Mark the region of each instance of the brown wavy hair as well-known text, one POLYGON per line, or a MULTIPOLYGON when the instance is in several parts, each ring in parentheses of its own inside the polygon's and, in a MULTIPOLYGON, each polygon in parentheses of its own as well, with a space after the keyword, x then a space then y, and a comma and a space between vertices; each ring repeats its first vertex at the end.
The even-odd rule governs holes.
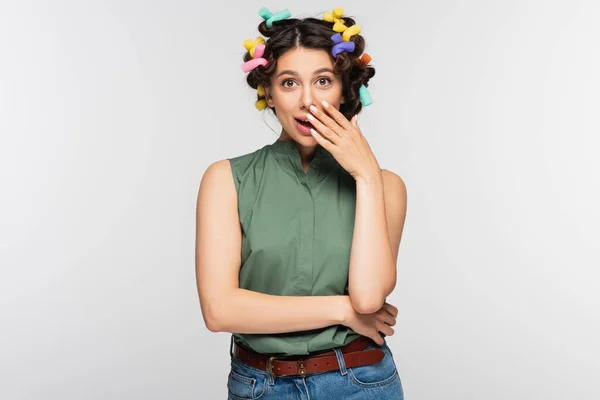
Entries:
MULTIPOLYGON (((356 46, 353 52, 341 52, 334 58, 331 52, 334 45, 330 37, 336 33, 333 29, 334 23, 320 19, 309 17, 302 19, 290 18, 272 23, 272 28, 267 28, 266 21, 262 21, 258 27, 259 32, 269 39, 265 41, 265 49, 263 57, 269 62, 266 67, 260 65, 248 73, 246 80, 249 86, 256 90, 260 84, 264 89, 270 86, 271 78, 276 71, 278 58, 288 51, 298 47, 310 49, 325 50, 330 56, 334 64, 334 72, 342 77, 342 95, 345 99, 345 103, 340 105, 340 112, 349 120, 363 108, 359 98, 359 88, 363 85, 368 88, 368 82, 375 74, 375 69, 370 65, 365 65, 360 58, 365 48, 365 40, 359 33, 350 37, 356 46)), ((341 19, 348 28, 356 24, 353 18, 343 16, 341 19)), ((247 51, 242 58, 244 62, 251 60, 251 55, 247 51)), ((276 114, 275 108, 270 107, 272 111, 276 114)), ((259 96, 258 100, 265 98, 259 96)))

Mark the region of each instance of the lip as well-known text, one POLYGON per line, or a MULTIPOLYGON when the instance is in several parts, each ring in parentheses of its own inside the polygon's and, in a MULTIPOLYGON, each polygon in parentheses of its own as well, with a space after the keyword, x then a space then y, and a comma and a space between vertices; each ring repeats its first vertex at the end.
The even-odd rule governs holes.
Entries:
MULTIPOLYGON (((304 126, 301 124, 296 120, 296 126, 299 131, 304 135, 307 136, 311 136, 312 134, 309 127, 304 126)), ((302 121, 306 121, 310 122, 308 119, 302 121)))

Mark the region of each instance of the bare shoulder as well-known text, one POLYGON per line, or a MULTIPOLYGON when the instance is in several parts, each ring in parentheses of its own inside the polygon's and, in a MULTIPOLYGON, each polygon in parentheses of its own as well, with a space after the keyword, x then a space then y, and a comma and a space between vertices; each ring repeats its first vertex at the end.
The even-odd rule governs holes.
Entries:
POLYGON ((225 181, 226 184, 228 179, 232 176, 231 171, 232 173, 231 164, 228 159, 223 159, 214 162, 208 166, 202 178, 202 181, 208 181, 211 183, 216 183, 213 181, 225 181))
POLYGON ((407 189, 404 180, 400 176, 392 171, 386 169, 382 169, 382 173, 384 188, 386 192, 394 194, 401 197, 406 198, 406 193, 407 189))
POLYGON ((232 172, 230 161, 227 159, 222 159, 214 162, 208 166, 202 177, 198 192, 197 207, 198 217, 202 216, 204 221, 210 221, 211 225, 216 223, 220 220, 232 221, 238 218, 237 203, 237 194, 232 172))
POLYGON ((223 159, 214 162, 208 166, 202 177, 199 190, 200 193, 210 192, 218 196, 230 196, 234 199, 236 195, 234 182, 233 180, 231 164, 228 159, 223 159))

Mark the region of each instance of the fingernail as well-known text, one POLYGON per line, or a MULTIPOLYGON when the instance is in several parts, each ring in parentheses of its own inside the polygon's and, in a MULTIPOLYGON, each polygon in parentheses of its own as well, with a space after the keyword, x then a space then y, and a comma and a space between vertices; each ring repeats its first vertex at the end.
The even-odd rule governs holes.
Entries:
POLYGON ((330 105, 324 100, 322 100, 322 103, 325 108, 326 108, 330 105))
POLYGON ((316 112, 317 112, 317 108, 313 105, 312 105, 309 107, 311 111, 316 112))

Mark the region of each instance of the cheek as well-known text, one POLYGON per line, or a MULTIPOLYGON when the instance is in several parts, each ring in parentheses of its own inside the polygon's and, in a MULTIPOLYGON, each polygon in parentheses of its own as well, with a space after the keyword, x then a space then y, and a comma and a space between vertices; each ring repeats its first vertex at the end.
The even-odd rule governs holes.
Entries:
POLYGON ((293 110, 298 101, 298 95, 292 92, 279 92, 274 94, 273 100, 277 107, 283 111, 288 110, 293 110))
POLYGON ((321 97, 319 100, 325 100, 330 104, 334 105, 335 107, 339 109, 342 100, 341 96, 341 92, 339 93, 329 93, 321 97))
POLYGON ((342 95, 342 88, 341 83, 339 83, 329 89, 322 92, 322 98, 327 101, 331 104, 337 104, 340 102, 342 95))

